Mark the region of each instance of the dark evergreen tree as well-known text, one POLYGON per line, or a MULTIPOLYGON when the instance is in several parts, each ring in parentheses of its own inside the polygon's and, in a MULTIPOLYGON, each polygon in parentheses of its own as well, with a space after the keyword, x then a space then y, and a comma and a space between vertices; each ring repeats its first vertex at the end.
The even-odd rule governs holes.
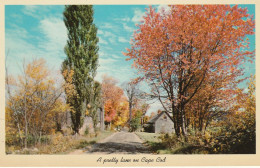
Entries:
POLYGON ((66 101, 72 106, 74 110, 71 114, 72 124, 74 132, 78 133, 81 126, 82 126, 83 120, 86 114, 86 108, 91 102, 94 91, 93 89, 95 83, 94 78, 96 74, 96 70, 98 65, 98 44, 97 29, 93 21, 93 13, 94 13, 92 5, 69 5, 65 6, 64 17, 64 22, 67 29, 68 37, 67 44, 65 47, 65 52, 67 57, 64 61, 62 66, 62 70, 68 69, 74 71, 73 80, 73 84, 75 88, 77 94, 72 98, 66 101))

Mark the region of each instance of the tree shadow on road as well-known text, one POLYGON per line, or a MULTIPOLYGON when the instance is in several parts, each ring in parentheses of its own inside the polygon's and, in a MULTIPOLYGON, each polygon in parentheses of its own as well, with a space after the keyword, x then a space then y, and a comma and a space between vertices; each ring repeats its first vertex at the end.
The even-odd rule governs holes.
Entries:
POLYGON ((142 143, 134 142, 129 143, 129 141, 127 144, 125 143, 105 142, 107 143, 98 143, 93 145, 91 150, 86 153, 92 154, 96 153, 113 154, 121 153, 128 154, 138 154, 140 153, 145 154, 151 153, 151 152, 148 147, 144 146, 142 143))

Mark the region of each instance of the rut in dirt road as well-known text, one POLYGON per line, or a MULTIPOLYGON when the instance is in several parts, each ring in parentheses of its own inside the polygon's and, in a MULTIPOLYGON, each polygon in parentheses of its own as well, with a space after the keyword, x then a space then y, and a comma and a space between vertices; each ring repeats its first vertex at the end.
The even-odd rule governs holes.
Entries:
POLYGON ((90 151, 89 151, 86 153, 93 154, 135 154, 146 153, 150 153, 149 148, 143 144, 143 142, 136 134, 127 132, 117 132, 100 142, 93 145, 90 151))

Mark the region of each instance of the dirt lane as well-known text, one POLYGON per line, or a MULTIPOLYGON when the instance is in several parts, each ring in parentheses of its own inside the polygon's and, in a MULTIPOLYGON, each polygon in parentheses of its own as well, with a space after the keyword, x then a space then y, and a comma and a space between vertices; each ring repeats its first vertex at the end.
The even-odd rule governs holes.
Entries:
POLYGON ((108 137, 102 141, 93 145, 91 148, 86 154, 133 154, 150 153, 149 148, 143 144, 143 142, 136 134, 127 132, 117 132, 108 137))

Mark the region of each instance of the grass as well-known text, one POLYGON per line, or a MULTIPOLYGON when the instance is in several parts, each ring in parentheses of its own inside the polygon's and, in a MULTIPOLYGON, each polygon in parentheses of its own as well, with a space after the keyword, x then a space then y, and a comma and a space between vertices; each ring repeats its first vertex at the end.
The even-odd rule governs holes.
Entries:
POLYGON ((141 132, 135 132, 135 134, 139 136, 142 140, 146 141, 155 142, 160 142, 162 141, 158 138, 162 135, 160 134, 155 133, 141 132))
POLYGON ((114 132, 107 131, 97 132, 97 136, 93 135, 77 136, 70 135, 68 136, 64 136, 60 133, 53 135, 48 136, 49 138, 49 143, 47 144, 39 144, 29 149, 23 150, 25 149, 15 150, 16 148, 13 146, 7 146, 5 150, 9 153, 18 154, 67 154, 77 149, 83 149, 89 146, 94 144, 99 141, 107 137, 113 133, 114 132), (37 148, 37 151, 36 151, 32 149, 37 148))
POLYGON ((170 154, 171 152, 171 150, 167 148, 167 147, 162 141, 160 138, 162 135, 162 134, 153 133, 143 132, 135 132, 135 134, 141 138, 150 148, 153 153, 160 154, 170 154))
POLYGON ((103 139, 104 139, 113 133, 114 132, 107 131, 97 132, 97 136, 93 135, 89 134, 91 135, 82 136, 75 138, 70 138, 72 141, 68 143, 69 142, 64 142, 63 144, 68 147, 67 148, 66 150, 62 150, 56 153, 57 154, 67 154, 77 149, 83 149, 98 142, 103 139))
POLYGON ((149 145, 152 152, 156 154, 205 154, 209 153, 209 149, 206 147, 199 145, 195 144, 192 142, 184 142, 184 140, 182 139, 180 139, 172 135, 168 136, 168 138, 166 138, 164 134, 160 134, 143 132, 136 132, 136 133, 141 139, 145 141, 147 145, 149 145))

